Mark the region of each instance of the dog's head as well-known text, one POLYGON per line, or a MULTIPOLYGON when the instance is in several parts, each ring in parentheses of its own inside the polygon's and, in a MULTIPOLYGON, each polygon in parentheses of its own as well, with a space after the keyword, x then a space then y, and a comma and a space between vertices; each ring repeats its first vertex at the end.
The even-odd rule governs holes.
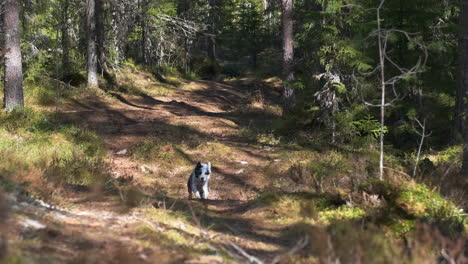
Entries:
POLYGON ((202 163, 198 162, 195 169, 195 176, 198 181, 203 184, 209 180, 211 175, 211 164, 210 162, 206 163, 202 163))

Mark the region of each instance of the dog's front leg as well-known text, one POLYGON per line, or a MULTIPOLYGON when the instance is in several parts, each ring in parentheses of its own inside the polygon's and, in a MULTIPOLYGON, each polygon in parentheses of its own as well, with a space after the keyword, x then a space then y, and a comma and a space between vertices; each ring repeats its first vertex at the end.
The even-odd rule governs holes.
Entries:
POLYGON ((195 194, 195 196, 197 199, 201 199, 200 193, 196 185, 197 184, 192 184, 192 190, 195 194))
POLYGON ((208 183, 207 181, 203 187, 202 186, 203 190, 203 199, 208 199, 208 183))

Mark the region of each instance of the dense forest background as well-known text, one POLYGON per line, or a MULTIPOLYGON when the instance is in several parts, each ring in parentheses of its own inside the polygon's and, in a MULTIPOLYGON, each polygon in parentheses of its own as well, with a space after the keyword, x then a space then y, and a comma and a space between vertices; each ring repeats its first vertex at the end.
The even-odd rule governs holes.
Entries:
MULTIPOLYGON (((176 263, 207 255, 213 247, 220 262, 262 263, 464 263, 468 261, 467 223, 468 195, 468 131, 466 127, 468 84, 468 1, 464 0, 165 0, 3 0, 2 5, 2 93, 4 110, 0 114, 0 189, 5 193, 0 200, 0 216, 10 221, 0 219, 0 230, 17 230, 0 235, 0 255, 9 263, 41 263, 47 259, 66 264, 83 257, 86 263, 104 263, 109 255, 124 254, 129 262, 136 253, 143 264, 172 250, 181 256, 176 263), (78 256, 39 250, 53 245, 54 239, 66 241, 67 224, 54 222, 44 215, 35 220, 47 222, 46 227, 18 231, 35 206, 50 203, 72 208, 79 206, 73 197, 81 195, 117 201, 124 206, 143 213, 142 223, 132 219, 138 243, 132 246, 112 240, 119 252, 100 255, 95 252, 97 240, 88 238, 92 246, 77 246, 79 241, 63 242, 86 253, 78 256), (196 160, 212 159, 219 168, 215 172, 234 185, 225 190, 220 179, 213 186, 215 198, 205 202, 173 206, 186 195, 181 189, 196 160), (261 234, 254 226, 257 221, 272 229, 261 234), (224 238, 210 238, 209 232, 223 233, 224 238), (31 207, 14 205, 24 199, 31 207), (182 222, 169 232, 166 225, 182 222), (141 258, 141 247, 152 251, 141 258), (200 249, 193 245, 199 242, 208 244, 200 249), (241 169, 239 163, 255 167, 241 169), (271 248, 260 243, 275 244, 271 248)), ((108 219, 85 220, 106 223, 108 219)), ((130 220, 114 216, 124 224, 130 220)), ((97 208, 96 202, 87 207, 97 208)))
MULTIPOLYGON (((145 65, 163 76, 165 70, 176 70, 188 75, 195 74, 202 78, 213 78, 219 74, 233 78, 249 72, 262 77, 282 76, 282 46, 281 1, 258 1, 97 1, 93 3, 78 1, 20 1, 20 26, 25 86, 35 86, 38 80, 47 81, 51 78, 75 85, 88 79, 83 73, 88 67, 102 76, 112 77, 111 72, 128 62, 145 65), (89 65, 87 51, 94 52, 96 66, 89 65)), ((310 120, 318 120, 323 124, 337 122, 336 132, 340 140, 350 139, 356 133, 348 128, 353 121, 379 120, 379 108, 368 107, 362 101, 377 104, 380 98, 377 75, 366 76, 379 65, 376 11, 378 5, 373 1, 342 2, 296 1, 294 5, 294 79, 289 82, 298 94, 298 117, 306 123, 310 120), (331 82, 333 87, 329 89, 327 82, 331 82)), ((382 34, 386 34, 386 54, 389 58, 386 77, 402 75, 400 69, 407 73, 394 84, 398 100, 387 109, 388 127, 396 125, 398 129, 389 129, 388 142, 400 149, 409 149, 417 146, 418 137, 413 128, 412 119, 427 120, 427 131, 434 131, 427 144, 434 148, 461 141, 461 126, 455 118, 461 116, 462 109, 454 108, 456 101, 456 81, 459 52, 458 29, 460 9, 457 1, 413 1, 409 3, 387 2, 381 13, 382 34), (415 75, 407 72, 419 61, 420 65, 415 75)), ((395 96, 389 92, 389 103, 395 96)), ((97 78, 88 85, 96 85, 97 78)))

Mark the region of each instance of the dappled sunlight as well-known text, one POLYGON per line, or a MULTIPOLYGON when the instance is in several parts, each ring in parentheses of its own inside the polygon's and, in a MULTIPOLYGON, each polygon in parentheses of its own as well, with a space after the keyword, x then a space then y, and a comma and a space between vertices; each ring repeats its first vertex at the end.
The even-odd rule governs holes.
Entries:
MULTIPOLYGON (((141 75, 134 89, 111 89, 71 96, 52 112, 31 112, 19 116, 27 123, 6 119, 8 125, 1 129, 0 150, 16 143, 17 149, 4 158, 1 169, 10 177, 0 177, 0 184, 8 191, 20 194, 13 203, 14 235, 26 232, 26 237, 10 244, 22 250, 9 252, 11 258, 27 253, 34 258, 41 255, 40 248, 47 245, 51 259, 73 258, 85 261, 106 261, 118 256, 127 261, 156 260, 161 253, 167 262, 200 259, 210 256, 221 263, 240 250, 268 262, 277 259, 294 262, 319 263, 327 258, 315 242, 327 238, 329 252, 346 259, 343 243, 349 241, 343 233, 358 238, 362 235, 381 241, 368 250, 363 250, 364 240, 352 247, 364 259, 373 257, 372 251, 402 250, 397 241, 398 237, 408 235, 427 219, 434 221, 432 228, 441 232, 436 241, 447 243, 449 236, 457 236, 465 230, 464 216, 454 204, 443 199, 438 192, 405 178, 404 174, 390 170, 386 171, 388 182, 374 182, 377 164, 375 151, 325 143, 319 134, 304 133, 298 141, 271 127, 277 122, 283 125, 277 94, 278 80, 245 79, 222 83, 211 81, 190 81, 168 94, 151 93, 151 85, 159 85, 154 77, 137 69, 125 74, 141 75), (198 161, 213 163, 209 200, 188 200, 186 181, 198 161), (356 231, 356 225, 378 230, 372 235, 366 231, 356 231), (34 166, 18 167, 22 155, 34 166), (51 202, 53 206, 35 198, 26 198, 31 194, 51 202), (29 155, 22 147, 29 146, 29 155), (40 163, 49 156, 50 161, 40 163)), ((398 169, 396 159, 390 155, 386 158, 398 169)), ((417 249, 423 251, 434 244, 425 244, 417 249)), ((391 255, 379 254, 382 259, 389 260, 391 255)))

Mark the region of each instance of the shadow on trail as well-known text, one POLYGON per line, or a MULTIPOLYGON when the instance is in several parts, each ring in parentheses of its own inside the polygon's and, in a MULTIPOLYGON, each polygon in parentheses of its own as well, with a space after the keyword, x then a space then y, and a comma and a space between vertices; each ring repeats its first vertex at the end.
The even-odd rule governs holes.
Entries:
MULTIPOLYGON (((192 91, 185 91, 191 96, 169 101, 163 101, 142 92, 128 97, 118 91, 109 90, 105 91, 127 107, 117 109, 97 99, 86 103, 74 102, 85 110, 76 112, 60 113, 66 118, 71 118, 77 122, 86 124, 88 128, 111 139, 111 147, 118 148, 131 147, 115 141, 123 137, 138 137, 131 144, 145 140, 156 140, 173 144, 185 144, 194 149, 203 142, 219 139, 214 135, 202 132, 186 125, 175 125, 170 123, 171 118, 195 116, 221 118, 229 120, 241 127, 248 127, 269 121, 265 115, 252 116, 249 112, 238 111, 246 106, 250 102, 247 93, 250 88, 246 86, 239 88, 208 82, 200 82, 209 88, 192 91), (158 113, 162 109, 178 117, 170 115, 163 116, 158 113), (96 112, 105 112, 105 115, 97 115, 96 112), (208 111, 213 109, 218 109, 218 111, 208 111)), ((291 240, 281 238, 281 232, 287 232, 281 228, 277 230, 267 229, 258 219, 245 217, 241 214, 251 209, 251 204, 243 200, 229 199, 210 200, 203 202, 182 200, 169 197, 166 193, 161 193, 150 199, 157 201, 157 207, 174 212, 184 217, 195 225, 199 222, 204 227, 228 236, 234 236, 242 238, 250 242, 242 246, 248 253, 265 258, 269 258, 277 252, 256 247, 254 242, 262 242, 282 248, 286 248, 291 245, 291 240)), ((237 197, 236 190, 240 193, 245 189, 259 194, 261 189, 248 181, 250 175, 231 172, 232 167, 222 168, 214 166, 212 171, 218 176, 222 176, 223 180, 212 186, 221 192, 228 191, 232 197, 237 197)), ((263 155, 250 150, 247 145, 239 148, 242 153, 254 159, 264 161, 268 159, 268 155, 263 155)), ((186 160, 194 164, 198 161, 195 156, 176 148, 174 149, 186 160)), ((247 144, 248 139, 240 135, 231 135, 226 138, 239 143, 247 144)), ((164 190, 164 186, 154 186, 154 190, 164 190)), ((180 183, 185 190, 186 177, 180 183)), ((252 168, 258 169, 255 164, 252 168)))
POLYGON ((125 99, 124 97, 117 93, 113 92, 107 92, 115 98, 123 103, 133 107, 139 108, 143 109, 154 110, 154 108, 143 106, 137 105, 125 99))
POLYGON ((243 127, 254 125, 267 126, 271 125, 268 120, 279 117, 266 112, 262 112, 261 110, 247 111, 247 106, 250 102, 255 91, 261 91, 261 100, 268 104, 274 105, 277 104, 278 97, 274 96, 274 92, 264 87, 260 88, 256 87, 252 84, 244 84, 235 86, 207 81, 198 81, 197 83, 204 85, 204 89, 189 91, 184 91, 184 94, 189 94, 189 103, 182 99, 174 99, 170 101, 163 101, 155 98, 142 91, 130 93, 126 93, 127 89, 114 84, 113 89, 104 89, 105 92, 113 96, 118 100, 126 105, 140 109, 151 110, 159 110, 154 107, 159 107, 177 116, 199 116, 221 118, 229 120, 243 127), (204 106, 215 107, 222 111, 207 111, 199 106, 204 106), (133 95, 135 98, 129 99, 124 97, 125 94, 133 95))
MULTIPOLYGON (((209 206, 239 206, 246 203, 245 201, 237 200, 181 200, 165 197, 164 200, 165 205, 163 209, 171 211, 184 218, 195 226, 225 235, 224 240, 236 243, 230 236, 240 237, 247 240, 275 245, 281 248, 287 248, 294 243, 287 237, 281 235, 288 232, 281 227, 274 231, 270 228, 266 228, 256 219, 244 218, 237 216, 231 216, 227 213, 217 211, 209 208, 209 206)), ((283 252, 258 248, 252 245, 242 245, 243 249, 250 254, 265 259, 271 259, 276 255, 283 252)), ((163 208, 158 203, 157 208, 163 208)))

